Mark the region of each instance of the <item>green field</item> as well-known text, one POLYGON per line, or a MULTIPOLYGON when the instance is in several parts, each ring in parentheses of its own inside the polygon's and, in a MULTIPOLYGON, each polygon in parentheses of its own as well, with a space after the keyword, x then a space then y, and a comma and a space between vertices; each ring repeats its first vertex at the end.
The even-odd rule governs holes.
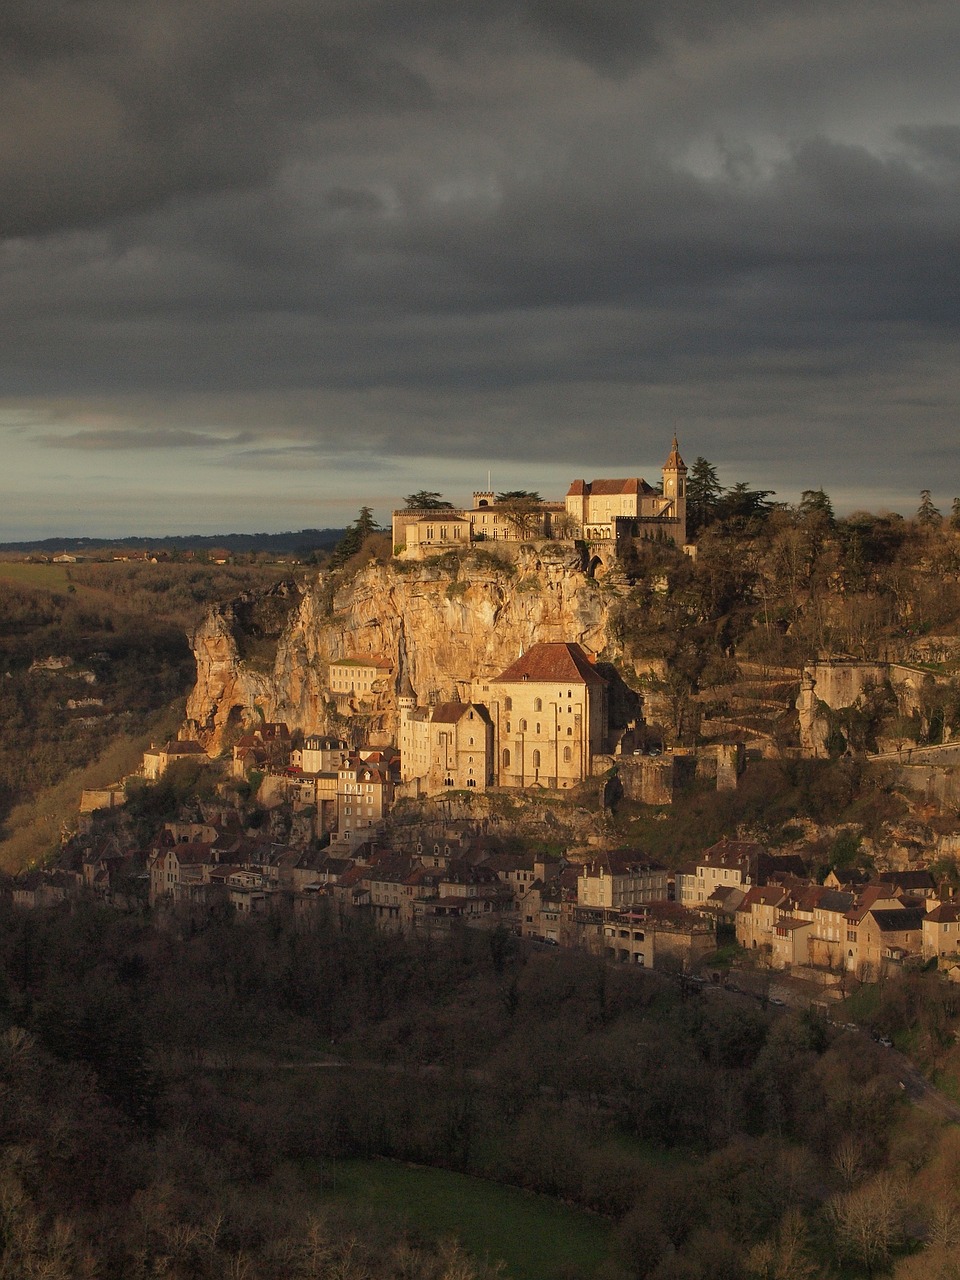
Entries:
POLYGON ((69 586, 68 566, 59 564, 31 563, 0 560, 0 580, 31 588, 48 590, 65 594, 69 586))
POLYGON ((475 1257, 505 1261, 509 1280, 549 1280, 562 1274, 593 1275, 606 1254, 611 1229, 604 1219, 566 1207, 552 1199, 480 1179, 442 1170, 383 1160, 348 1160, 310 1166, 310 1175, 327 1201, 344 1201, 407 1224, 430 1238, 455 1235, 475 1257))

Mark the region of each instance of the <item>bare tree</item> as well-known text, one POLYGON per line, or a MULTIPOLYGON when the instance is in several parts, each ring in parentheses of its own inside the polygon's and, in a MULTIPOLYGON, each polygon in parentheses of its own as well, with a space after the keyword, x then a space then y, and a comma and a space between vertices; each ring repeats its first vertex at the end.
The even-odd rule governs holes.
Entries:
POLYGON ((827 1205, 827 1216, 832 1225, 840 1251, 862 1263, 871 1278, 876 1267, 886 1262, 903 1236, 905 1213, 905 1196, 903 1183, 891 1174, 884 1172, 851 1191, 833 1198, 827 1205))

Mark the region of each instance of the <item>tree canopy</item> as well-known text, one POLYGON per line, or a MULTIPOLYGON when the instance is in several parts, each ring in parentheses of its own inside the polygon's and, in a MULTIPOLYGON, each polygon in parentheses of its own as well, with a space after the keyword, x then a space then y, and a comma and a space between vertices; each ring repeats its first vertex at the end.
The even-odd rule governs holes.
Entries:
POLYGON ((930 489, 923 489, 921 493, 921 501, 916 516, 917 523, 924 528, 931 529, 939 528, 942 523, 942 515, 938 508, 933 503, 930 489))
POLYGON ((361 549, 366 539, 372 534, 378 532, 380 527, 374 517, 372 507, 363 506, 354 522, 348 527, 333 553, 330 563, 334 568, 342 565, 361 549))
POLYGON ((444 500, 440 492, 430 491, 418 491, 407 496, 403 499, 406 510, 453 510, 453 504, 444 500))
POLYGON ((715 516, 717 506, 723 494, 723 487, 720 483, 716 467, 702 456, 698 456, 689 473, 687 481, 687 510, 688 532, 691 536, 712 522, 715 516))

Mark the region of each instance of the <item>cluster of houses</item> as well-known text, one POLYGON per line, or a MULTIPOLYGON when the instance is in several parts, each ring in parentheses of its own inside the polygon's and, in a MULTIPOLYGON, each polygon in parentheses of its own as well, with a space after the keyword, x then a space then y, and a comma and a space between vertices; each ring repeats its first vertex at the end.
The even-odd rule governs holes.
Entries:
POLYGON ((949 886, 937 884, 928 870, 888 871, 869 878, 863 871, 830 872, 822 885, 808 878, 801 857, 773 857, 755 842, 724 840, 675 873, 676 901, 694 911, 708 911, 718 919, 734 923, 737 942, 769 968, 800 974, 807 970, 817 973, 851 974, 869 981, 906 964, 934 961, 952 977, 960 978, 960 901, 949 886))
MULTIPOLYGON (((738 942, 756 966, 841 986, 847 974, 867 981, 914 963, 933 961, 952 978, 960 979, 960 902, 926 870, 882 872, 871 878, 858 872, 830 873, 823 884, 811 880, 799 855, 773 856, 759 843, 725 839, 705 850, 697 860, 672 871, 634 850, 571 850, 560 859, 504 851, 496 841, 462 834, 404 849, 385 847, 370 824, 367 839, 286 847, 242 826, 237 810, 227 808, 207 822, 168 822, 148 849, 125 851, 113 840, 85 852, 77 866, 22 876, 13 887, 14 903, 30 906, 54 902, 86 890, 121 907, 228 904, 242 916, 255 916, 282 906, 300 916, 321 909, 342 917, 365 917, 382 928, 411 933, 448 931, 455 923, 484 929, 501 925, 523 937, 551 946, 579 948, 617 962, 690 973, 716 948, 718 925, 732 925, 738 942)), ((353 778, 365 771, 343 750, 343 773, 353 778)), ((365 806, 367 793, 342 792, 338 800, 365 806)), ((334 753, 344 745, 328 741, 302 750, 334 753)))
POLYGON ((670 900, 672 878, 666 868, 630 852, 575 854, 559 859, 504 851, 493 841, 459 836, 401 851, 368 840, 350 851, 311 851, 263 846, 215 825, 169 823, 147 859, 150 905, 228 902, 242 915, 256 915, 284 903, 300 915, 322 908, 342 917, 366 917, 380 928, 415 934, 448 932, 454 924, 486 929, 502 926, 523 937, 549 945, 580 948, 616 960, 643 966, 691 971, 715 946, 715 923, 708 914, 689 911, 670 900))

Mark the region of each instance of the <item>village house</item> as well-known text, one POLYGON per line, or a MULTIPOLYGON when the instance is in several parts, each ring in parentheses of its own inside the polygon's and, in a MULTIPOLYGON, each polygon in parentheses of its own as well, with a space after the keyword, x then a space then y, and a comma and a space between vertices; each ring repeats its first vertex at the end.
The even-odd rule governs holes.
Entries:
POLYGON ((763 846, 752 841, 731 841, 725 838, 709 848, 695 861, 676 873, 676 901, 682 906, 694 906, 705 903, 717 888, 726 887, 745 889, 760 882, 762 860, 768 856, 763 846))
POLYGON ((380 697, 391 690, 394 671, 392 661, 380 655, 368 655, 347 657, 331 661, 329 669, 329 687, 339 714, 347 717, 373 709, 380 697))
POLYGON ((353 849, 362 842, 370 840, 382 826, 393 800, 395 782, 392 764, 373 758, 365 759, 359 754, 349 758, 337 771, 337 813, 336 838, 337 852, 353 849))
POLYGON ((922 953, 925 959, 941 959, 947 957, 956 957, 960 952, 960 901, 940 901, 929 899, 922 923, 922 953))
POLYGON ((579 945, 611 960, 644 968, 686 973, 696 970, 703 958, 717 947, 713 923, 701 915, 666 902, 616 910, 578 908, 575 917, 581 931, 579 945))
POLYGON ((759 952, 768 956, 772 953, 774 928, 781 916, 787 914, 789 895, 783 887, 754 885, 749 888, 736 911, 736 938, 739 945, 750 951, 759 952))
POLYGON ((812 928, 807 935, 808 953, 802 963, 837 971, 842 968, 847 925, 847 914, 855 905, 853 894, 822 885, 811 885, 791 891, 788 905, 793 916, 811 922, 812 928))
POLYGON ((618 909, 656 901, 666 901, 668 894, 668 871, 662 865, 636 856, 626 850, 599 854, 593 861, 581 865, 577 883, 577 901, 579 906, 618 909))
POLYGON ((291 736, 287 725, 282 722, 268 722, 259 725, 242 735, 232 750, 232 773, 235 778, 244 779, 254 770, 279 769, 289 767, 291 751, 291 736))
POLYGON ((304 739, 302 747, 291 752, 290 763, 292 767, 298 769, 305 775, 334 773, 349 759, 349 746, 345 740, 336 736, 310 735, 304 739))
POLYGON ((161 748, 152 747, 144 753, 141 768, 142 776, 149 781, 156 781, 161 778, 172 763, 186 759, 198 759, 205 762, 207 758, 206 751, 199 742, 191 739, 175 739, 169 741, 161 748))
POLYGON ((848 932, 848 968, 866 980, 873 980, 893 965, 899 965, 910 956, 919 956, 922 952, 924 911, 922 907, 908 907, 899 905, 888 908, 872 908, 856 921, 848 932))

